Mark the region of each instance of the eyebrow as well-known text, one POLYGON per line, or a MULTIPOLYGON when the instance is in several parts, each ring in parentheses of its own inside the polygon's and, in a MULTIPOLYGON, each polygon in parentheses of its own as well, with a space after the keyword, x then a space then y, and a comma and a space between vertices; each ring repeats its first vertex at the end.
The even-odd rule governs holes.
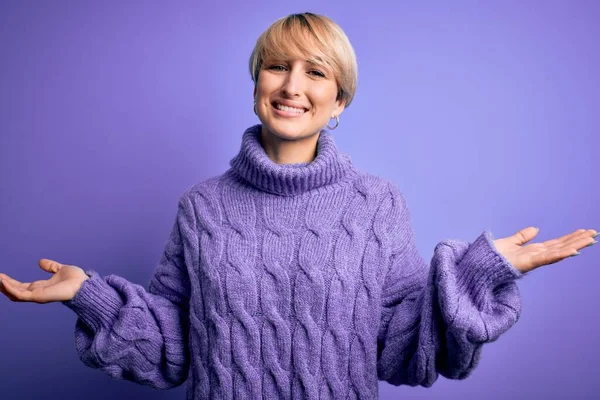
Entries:
MULTIPOLYGON (((280 59, 282 58, 274 57, 266 57, 263 61, 267 62, 282 61, 289 62, 291 58, 280 59)), ((307 63, 317 65, 325 65, 325 62, 321 59, 319 57, 315 57, 318 61, 319 62, 312 61, 308 59, 303 60, 307 63), (320 62, 321 64, 318 63, 320 62)))
POLYGON ((324 69, 327 71, 331 71, 331 67, 328 66, 324 61, 317 57, 317 59, 321 62, 317 62, 306 59, 305 62, 313 66, 319 67, 324 69))
MULTIPOLYGON (((322 68, 327 72, 331 72, 331 68, 324 62, 317 57, 316 57, 321 63, 307 59, 304 60, 304 62, 312 66, 322 68)), ((274 57, 273 58, 269 58, 264 60, 264 63, 269 64, 269 63, 278 62, 290 62, 290 59, 280 60, 274 57)))

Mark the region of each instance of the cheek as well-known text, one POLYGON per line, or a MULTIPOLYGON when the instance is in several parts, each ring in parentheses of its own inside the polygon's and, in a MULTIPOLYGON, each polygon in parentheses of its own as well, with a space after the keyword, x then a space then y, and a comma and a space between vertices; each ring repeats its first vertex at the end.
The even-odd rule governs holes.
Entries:
POLYGON ((271 89, 272 84, 268 78, 266 79, 264 74, 260 73, 259 76, 256 86, 256 96, 259 98, 265 98, 269 93, 271 89))
POLYGON ((266 88, 267 89, 264 84, 261 84, 260 81, 257 85, 257 87, 256 94, 257 98, 262 99, 266 97, 267 92, 266 88))
POLYGON ((318 106, 321 110, 318 112, 329 112, 334 108, 337 94, 337 89, 327 86, 323 86, 313 91, 312 96, 313 105, 318 106))

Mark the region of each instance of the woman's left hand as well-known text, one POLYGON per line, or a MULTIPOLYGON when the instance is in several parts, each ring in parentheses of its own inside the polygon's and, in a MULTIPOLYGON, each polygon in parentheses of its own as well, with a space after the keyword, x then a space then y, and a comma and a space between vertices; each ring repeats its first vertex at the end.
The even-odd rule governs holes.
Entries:
POLYGON ((552 264, 574 255, 581 249, 590 245, 594 242, 593 237, 597 235, 597 231, 590 229, 589 230, 579 229, 571 233, 556 239, 549 240, 541 243, 532 243, 525 246, 521 246, 533 239, 540 230, 534 227, 528 227, 518 232, 512 236, 495 240, 493 242, 498 252, 504 256, 514 267, 523 273, 526 273, 544 265, 552 264))

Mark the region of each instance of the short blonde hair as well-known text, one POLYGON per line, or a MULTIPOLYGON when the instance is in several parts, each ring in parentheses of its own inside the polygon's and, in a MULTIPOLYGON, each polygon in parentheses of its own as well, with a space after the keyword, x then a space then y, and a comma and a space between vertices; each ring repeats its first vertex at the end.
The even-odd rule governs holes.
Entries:
POLYGON ((291 14, 276 21, 258 38, 249 60, 250 73, 256 86, 263 61, 274 58, 275 59, 301 58, 321 66, 326 66, 332 69, 338 88, 337 100, 345 101, 345 107, 349 106, 354 96, 357 85, 357 63, 355 53, 346 35, 338 25, 326 16, 306 12, 298 14, 291 14))

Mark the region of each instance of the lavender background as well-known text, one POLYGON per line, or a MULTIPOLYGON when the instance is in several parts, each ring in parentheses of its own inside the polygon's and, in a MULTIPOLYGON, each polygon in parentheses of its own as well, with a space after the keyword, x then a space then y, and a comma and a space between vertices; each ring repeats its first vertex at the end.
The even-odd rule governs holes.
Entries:
MULTIPOLYGON (((600 229, 600 193, 597 172, 600 118, 600 1, 581 1, 413 2, 280 2, 175 2, 15 1, 0 1, 0 215, 1 271, 23 282, 50 278, 36 266, 40 257, 99 271, 100 275, 116 274, 147 287, 174 219, 179 195, 192 184, 223 172, 239 148, 242 130, 258 121, 252 111, 252 85, 246 62, 258 35, 275 20, 293 12, 311 11, 325 14, 342 26, 356 49, 359 65, 359 86, 354 103, 345 112, 335 133, 339 147, 350 154, 358 167, 393 180, 407 196, 420 252, 429 260, 437 243, 446 238, 473 240, 486 228, 499 239, 530 225, 542 228, 535 241, 549 240, 580 228, 600 229)), ((432 388, 395 387, 381 382, 380 399, 530 399, 578 399, 599 397, 598 365, 600 246, 584 249, 581 255, 537 270, 520 282, 524 313, 515 327, 484 349, 479 367, 464 382, 440 378, 432 388)), ((0 295, 0 399, 183 399, 184 387, 162 392, 113 378, 83 365, 75 353, 73 335, 76 315, 60 304, 14 303, 0 295)))

